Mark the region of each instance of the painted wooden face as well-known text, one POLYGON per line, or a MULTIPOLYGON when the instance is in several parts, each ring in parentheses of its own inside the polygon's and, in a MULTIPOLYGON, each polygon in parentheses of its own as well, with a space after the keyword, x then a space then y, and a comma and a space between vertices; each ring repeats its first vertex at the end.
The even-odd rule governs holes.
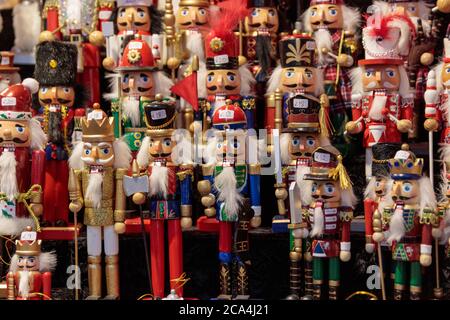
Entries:
POLYGON ((245 163, 246 156, 246 152, 245 135, 228 135, 225 137, 219 137, 216 146, 215 152, 217 161, 221 162, 225 160, 230 161, 237 163, 245 163))
POLYGON ((120 7, 118 10, 117 23, 117 27, 119 31, 133 31, 137 32, 139 31, 146 32, 150 32, 151 20, 149 8, 144 6, 138 6, 136 7, 120 7))
POLYGON ((0 122, 0 144, 4 146, 8 145, 13 144, 18 147, 30 147, 30 134, 31 136, 29 125, 29 120, 5 120, 0 122))
POLYGON ((393 182, 393 187, 391 193, 392 199, 395 201, 401 201, 405 204, 418 204, 419 202, 420 188, 418 180, 397 180, 393 182))
POLYGON ((362 79, 363 87, 364 91, 371 91, 379 89, 386 89, 390 91, 398 91, 400 86, 400 75, 398 66, 394 65, 373 65, 369 66, 362 66, 363 72, 362 79))
POLYGON ((292 67, 288 68, 284 68, 281 75, 280 84, 281 90, 284 92, 294 92, 299 90, 307 93, 314 94, 316 90, 316 82, 318 77, 317 73, 317 69, 312 67, 292 67))
POLYGON ((81 158, 87 165, 96 166, 94 165, 100 166, 109 167, 113 166, 115 157, 114 154, 113 145, 109 142, 84 142, 83 149, 83 153, 81 158))
POLYGON ((245 18, 245 27, 247 33, 252 33, 256 31, 266 31, 270 33, 275 33, 278 31, 279 23, 279 17, 276 8, 268 7, 260 7, 256 8, 251 8, 251 14, 245 18))
POLYGON ((339 182, 328 180, 326 181, 313 181, 311 188, 312 196, 315 201, 321 201, 325 203, 328 202, 339 202, 341 199, 341 191, 339 186, 339 182))
POLYGON ((441 73, 441 75, 442 85, 443 85, 445 89, 450 89, 450 63, 445 63, 443 66, 441 73))
POLYGON ((211 70, 207 75, 206 79, 206 83, 207 91, 208 95, 239 95, 241 88, 241 79, 240 74, 238 70, 233 70, 221 69, 219 70, 211 70))
POLYGON ((38 95, 39 101, 41 106, 61 106, 72 107, 74 103, 75 97, 75 91, 73 87, 59 86, 52 87, 42 86, 39 90, 38 95))
POLYGON ((380 197, 386 195, 387 181, 387 179, 383 177, 378 177, 376 178, 375 187, 375 194, 380 197))
POLYGON ((343 29, 343 16, 341 7, 339 5, 325 4, 321 4, 319 5, 315 5, 310 8, 310 23, 313 30, 324 29, 343 29))
POLYGON ((191 6, 183 6, 178 9, 176 17, 176 23, 179 29, 184 30, 192 30, 199 31, 203 33, 207 32, 210 26, 209 22, 210 16, 209 8, 205 7, 191 6))
POLYGON ((419 17, 419 3, 417 2, 411 1, 413 2, 408 2, 398 3, 391 5, 391 11, 395 13, 403 14, 407 14, 410 17, 419 17))
POLYGON ((160 137, 151 137, 148 151, 151 158, 166 159, 168 162, 171 158, 172 152, 176 144, 171 138, 171 136, 162 136, 160 137))
POLYGON ((135 72, 124 72, 121 76, 121 90, 123 96, 155 96, 153 73, 149 71, 137 71, 135 72))
POLYGON ((293 159, 307 159, 311 158, 313 152, 319 145, 319 135, 315 133, 296 133, 291 135, 291 141, 288 147, 289 153, 293 159))
POLYGON ((37 256, 30 256, 20 255, 19 257, 18 255, 18 260, 17 265, 20 271, 35 271, 39 270, 39 257, 37 256))

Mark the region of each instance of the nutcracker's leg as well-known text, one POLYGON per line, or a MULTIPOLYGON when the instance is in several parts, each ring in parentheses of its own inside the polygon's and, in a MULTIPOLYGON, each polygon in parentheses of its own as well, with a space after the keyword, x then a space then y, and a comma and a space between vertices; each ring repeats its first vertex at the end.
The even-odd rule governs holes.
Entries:
POLYGON ((287 299, 299 299, 300 295, 301 287, 301 272, 300 267, 302 255, 302 243, 301 239, 296 239, 293 233, 293 229, 290 232, 290 238, 291 248, 289 258, 290 256, 290 295, 287 299))
POLYGON ((421 267, 420 263, 417 261, 410 263, 410 299, 413 300, 420 300, 422 282, 421 267))
POLYGON ((50 160, 45 162, 45 176, 43 200, 43 214, 42 221, 41 225, 44 227, 49 226, 55 221, 56 207, 55 209, 56 203, 55 204, 56 199, 56 183, 57 185, 56 176, 57 178, 56 171, 56 166, 57 160, 50 160))
POLYGON ((56 226, 61 227, 67 226, 68 222, 68 207, 69 201, 68 194, 68 178, 69 174, 68 163, 67 161, 57 161, 57 173, 56 171, 57 181, 55 193, 57 195, 56 199, 56 203, 55 222, 56 226))
POLYGON ((150 243, 152 276, 153 292, 155 299, 162 298, 164 297, 164 282, 165 274, 164 276, 165 257, 164 234, 164 220, 152 219, 151 224, 150 243))
POLYGON ((168 220, 168 230, 169 252, 169 257, 170 261, 169 265, 170 277, 170 285, 171 289, 175 289, 178 296, 183 297, 183 287, 179 285, 176 281, 171 281, 180 278, 183 272, 183 258, 182 237, 182 233, 180 221, 179 219, 174 219, 172 220, 168 220))
POLYGON ((365 169, 366 181, 369 181, 372 175, 372 169, 373 155, 372 148, 368 147, 365 150, 365 169))
POLYGON ((231 253, 232 239, 232 231, 233 223, 229 222, 219 221, 219 250, 220 272, 220 293, 219 298, 227 299, 231 299, 232 292, 231 283, 231 263, 232 257, 231 253))
POLYGON ((118 235, 114 229, 114 225, 104 227, 104 238, 105 256, 106 267, 105 265, 106 281, 107 295, 104 299, 110 300, 114 300, 118 299, 120 295, 119 274, 119 239, 118 235))
POLYGON ((334 257, 329 259, 329 299, 332 300, 337 300, 338 293, 338 289, 340 285, 340 262, 338 257, 334 257))
POLYGON ((313 297, 316 301, 321 299, 321 289, 323 282, 324 277, 324 273, 323 266, 324 260, 323 258, 313 257, 312 263, 313 265, 313 297))
POLYGON ((305 290, 305 295, 309 297, 313 297, 313 268, 312 264, 311 245, 311 238, 306 238, 303 242, 304 246, 303 250, 304 256, 304 268, 305 290))
POLYGON ((101 227, 97 226, 87 226, 87 240, 88 262, 88 273, 89 293, 88 300, 95 300, 100 299, 101 295, 101 286, 102 288, 101 280, 102 276, 101 267, 101 252, 102 246, 101 241, 102 237, 101 232, 101 227))
POLYGON ((402 300, 404 289, 405 291, 406 281, 406 262, 402 261, 396 261, 395 268, 394 289, 394 300, 402 300))

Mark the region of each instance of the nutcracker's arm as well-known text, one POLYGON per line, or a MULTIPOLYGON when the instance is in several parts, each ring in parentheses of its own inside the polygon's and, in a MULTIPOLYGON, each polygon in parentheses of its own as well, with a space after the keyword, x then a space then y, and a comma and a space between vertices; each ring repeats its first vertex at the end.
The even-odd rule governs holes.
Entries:
POLYGON ((76 170, 71 168, 69 172, 69 180, 68 184, 69 198, 71 202, 69 205, 69 210, 74 213, 76 213, 80 211, 83 206, 84 201, 82 193, 81 182, 81 172, 80 170, 76 170))
POLYGON ((213 178, 214 166, 212 165, 206 164, 202 166, 203 180, 199 181, 197 185, 197 189, 202 197, 201 200, 203 206, 206 207, 205 212, 206 217, 212 217, 216 214, 214 206, 216 197, 215 196, 216 190, 212 187, 214 183, 214 176, 213 178))
POLYGON ((259 227, 261 220, 261 209, 260 186, 260 174, 261 168, 260 164, 250 164, 249 167, 250 189, 250 199, 251 207, 254 211, 254 215, 252 225, 254 227, 259 227))
POLYGON ((189 164, 179 166, 181 171, 178 171, 177 175, 180 182, 181 204, 181 208, 182 224, 183 228, 187 228, 192 226, 192 192, 193 170, 193 165, 189 164))
POLYGON ((46 300, 51 300, 52 279, 52 275, 51 272, 44 272, 42 275, 43 288, 42 288, 44 296, 43 299, 46 300))
POLYGON ((425 106, 425 114, 426 120, 424 125, 426 130, 431 131, 437 130, 441 121, 442 121, 442 117, 441 112, 439 107, 440 93, 437 89, 436 84, 436 74, 434 70, 430 70, 428 74, 427 82, 426 86, 426 90, 424 94, 425 106))
POLYGON ((243 96, 242 99, 241 105, 243 110, 244 110, 247 120, 247 129, 251 129, 255 128, 256 123, 255 114, 256 105, 256 101, 255 97, 251 96, 243 96))
POLYGON ((364 130, 365 126, 365 124, 364 120, 362 116, 362 108, 363 98, 361 94, 353 94, 352 97, 352 121, 349 121, 346 125, 346 130, 351 134, 355 134, 359 133, 364 130))
POLYGON ((344 32, 342 48, 340 54, 344 54, 348 56, 347 63, 343 66, 348 68, 353 66, 356 60, 358 52, 358 42, 354 33, 346 31, 347 32, 344 32))
POLYGON ((376 203, 373 199, 366 198, 364 201, 364 208, 365 228, 365 234, 366 244, 373 244, 373 217, 375 209, 376 203))
POLYGON ((15 289, 15 285, 14 274, 11 270, 7 275, 7 296, 8 300, 15 300, 16 296, 15 289))
POLYGON ((283 95, 280 89, 278 89, 273 93, 266 94, 265 98, 266 102, 265 109, 265 128, 271 133, 271 129, 282 129, 283 119, 283 95))
POLYGON ((116 191, 115 196, 114 218, 114 222, 117 223, 122 223, 125 221, 126 199, 123 184, 124 175, 126 175, 127 171, 127 169, 123 169, 119 168, 120 169, 116 169, 115 176, 116 191))
MULTIPOLYGON (((42 187, 44 183, 44 176, 45 156, 45 152, 42 150, 35 150, 32 152, 31 173, 31 184, 40 186, 40 188, 34 188, 31 192, 31 197, 30 199, 31 207, 39 207, 42 203, 42 187)), ((37 215, 43 212, 33 209, 33 212, 37 215)))
POLYGON ((413 120, 414 112, 414 98, 412 94, 401 98, 401 114, 400 119, 403 120, 409 120, 410 122, 413 120))
POLYGON ((421 231, 421 236, 420 255, 427 255, 431 256, 432 252, 432 226, 437 216, 431 209, 425 208, 422 213, 420 217, 421 231))
POLYGON ((340 250, 346 252, 350 252, 351 248, 350 235, 350 228, 351 222, 353 218, 353 209, 349 207, 343 207, 342 209, 341 207, 340 218, 342 227, 341 229, 340 250))

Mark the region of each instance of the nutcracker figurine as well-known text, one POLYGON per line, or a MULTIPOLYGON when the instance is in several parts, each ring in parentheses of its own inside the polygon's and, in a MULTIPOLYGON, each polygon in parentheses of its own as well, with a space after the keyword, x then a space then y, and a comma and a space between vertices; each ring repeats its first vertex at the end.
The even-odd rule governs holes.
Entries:
POLYGON ((312 251, 313 295, 314 299, 321 299, 321 288, 325 279, 324 274, 325 262, 328 261, 328 277, 329 299, 336 300, 338 296, 338 289, 340 285, 340 261, 347 262, 351 257, 350 226, 353 215, 353 209, 357 200, 353 192, 352 186, 342 161, 342 156, 337 149, 331 146, 318 147, 312 154, 310 173, 304 175, 304 180, 312 180, 309 184, 312 201, 309 206, 309 218, 312 223, 310 234, 312 241, 311 253, 312 251))
POLYGON ((157 94, 167 97, 170 97, 170 87, 174 84, 162 71, 158 71, 152 51, 147 42, 142 39, 140 35, 136 35, 134 40, 131 40, 127 45, 124 51, 118 67, 115 71, 120 74, 121 84, 120 83, 121 95, 120 99, 113 98, 111 105, 112 113, 115 119, 115 134, 117 138, 123 136, 134 155, 138 152, 146 133, 144 106, 154 101, 157 94))
MULTIPOLYGON (((129 41, 134 39, 136 34, 140 35, 143 41, 145 41, 152 52, 155 62, 160 66, 165 63, 164 55, 165 54, 162 23, 162 14, 152 4, 152 0, 118 0, 115 12, 116 16, 116 27, 114 28, 111 21, 104 21, 101 28, 106 40, 106 57, 103 61, 103 66, 108 70, 112 71, 118 66, 126 46, 129 41), (114 34, 114 29, 117 29, 117 34, 114 34)), ((158 0, 159 3, 164 4, 164 1, 158 0)))
POLYGON ((432 226, 437 218, 436 213, 437 204, 433 188, 430 179, 422 174, 423 164, 423 159, 417 158, 409 149, 408 145, 402 145, 402 150, 398 151, 393 159, 388 160, 390 175, 393 180, 391 195, 394 204, 383 208, 382 217, 374 217, 374 225, 382 226, 381 218, 383 217, 386 231, 379 229, 374 231, 373 240, 378 243, 386 239, 387 243, 392 245, 392 258, 395 262, 394 291, 394 300, 401 300, 408 283, 407 274, 410 274, 409 280, 410 300, 416 300, 420 298, 422 282, 422 275, 421 266, 428 267, 432 261, 432 237, 431 232, 432 226))
POLYGON ((1 51, 0 52, 0 91, 2 91, 11 85, 16 84, 21 82, 21 77, 19 73, 20 68, 14 66, 14 58, 15 54, 13 52, 1 51))
POLYGON ((246 128, 247 121, 244 110, 230 100, 227 100, 225 105, 215 109, 212 119, 213 128, 212 132, 213 136, 208 138, 206 149, 207 163, 202 166, 204 180, 198 182, 198 189, 202 197, 202 204, 206 206, 205 213, 208 217, 216 216, 219 223, 220 298, 229 299, 237 295, 237 298, 249 297, 247 268, 250 264, 248 232, 250 226, 260 225, 261 206, 260 197, 260 166, 256 159, 252 159, 252 153, 247 156, 248 138, 246 128))
POLYGON ((14 46, 12 49, 15 53, 28 54, 33 54, 35 47, 38 44, 39 34, 41 30, 41 17, 39 5, 39 1, 35 0, 24 0, 14 6, 13 11, 14 42, 14 46))
MULTIPOLYGON (((441 194, 439 206, 440 224, 440 229, 437 235, 438 235, 441 240, 441 244, 447 245, 447 255, 450 254, 450 189, 449 183, 450 179, 450 144, 443 144, 440 150, 441 158, 444 165, 442 172, 441 194)), ((433 229, 433 237, 435 232, 433 229)))
POLYGON ((253 87, 255 83, 255 79, 246 65, 240 65, 242 59, 239 55, 239 42, 232 30, 233 30, 240 20, 244 18, 247 13, 245 1, 229 0, 222 3, 226 6, 219 17, 211 22, 211 30, 205 39, 206 69, 207 69, 206 82, 206 89, 207 97, 206 102, 195 116, 197 122, 202 124, 202 126, 205 130, 211 127, 212 116, 217 108, 225 105, 225 100, 230 99, 235 104, 241 107, 244 111, 246 115, 248 129, 256 128, 255 98, 253 95, 253 87))
POLYGON ((84 208, 84 223, 87 227, 88 278, 89 286, 89 295, 86 299, 93 300, 99 299, 102 295, 102 241, 104 250, 106 266, 105 265, 107 295, 104 299, 119 299, 119 235, 125 231, 125 207, 126 199, 123 187, 123 178, 129 168, 131 160, 131 153, 125 142, 114 139, 114 119, 105 115, 100 109, 100 105, 96 104, 93 111, 89 113, 87 118, 82 118, 82 141, 77 144, 69 160, 70 166, 69 185, 70 201, 69 210, 75 214, 84 208))
POLYGON ((379 26, 375 24, 368 25, 363 31, 363 40, 367 59, 358 60, 359 67, 352 70, 352 120, 346 124, 347 133, 354 134, 364 132, 363 145, 366 149, 366 165, 365 170, 367 180, 371 177, 372 152, 371 147, 378 143, 402 143, 402 133, 408 132, 412 127, 414 96, 409 84, 408 76, 401 55, 403 40, 408 44, 408 39, 401 36, 399 25, 408 24, 403 17, 394 16, 382 20, 379 26))
POLYGON ((41 247, 42 241, 37 239, 37 233, 33 231, 31 227, 27 227, 26 231, 22 232, 21 239, 16 241, 16 251, 11 260, 10 270, 7 276, 7 296, 8 300, 51 300, 51 283, 52 271, 55 269, 57 260, 55 252, 41 252, 41 247))
POLYGON ((44 213, 42 217, 43 226, 55 225, 62 228, 68 224, 68 193, 67 188, 69 172, 67 162, 73 139, 77 139, 76 133, 79 125, 76 120, 83 114, 84 108, 75 109, 81 104, 81 91, 76 86, 76 75, 77 49, 75 45, 54 41, 40 43, 36 49, 36 62, 34 77, 39 83, 38 100, 42 110, 44 132, 47 134, 48 143, 45 149, 45 172, 44 195, 44 213))
POLYGON ((313 292, 311 254, 311 240, 303 231, 308 228, 309 221, 303 220, 303 212, 308 209, 311 202, 310 191, 305 189, 309 185, 304 179, 304 175, 310 173, 312 153, 318 148, 330 145, 324 124, 320 119, 321 107, 317 102, 308 99, 301 95, 296 95, 289 104, 288 128, 284 129, 280 141, 282 172, 277 178, 276 190, 275 194, 278 200, 284 202, 282 206, 278 206, 280 215, 289 214, 290 220, 288 227, 290 231, 290 258, 291 262, 290 277, 290 299, 298 299, 302 290, 307 297, 312 296, 313 292), (299 197, 301 206, 300 210, 296 211, 288 205, 293 201, 288 195, 286 190, 294 188, 293 183, 300 193, 299 197), (303 257, 304 261, 304 289, 301 284, 300 264, 303 257), (301 101, 305 104, 300 110, 294 106, 301 101))
POLYGON ((38 83, 33 79, 28 78, 24 80, 22 84, 15 84, 0 92, 0 143, 1 147, 0 156, 0 194, 2 199, 0 203, 1 212, 0 221, 0 235, 19 235, 27 225, 35 225, 39 230, 36 216, 42 215, 42 190, 44 179, 45 154, 43 150, 46 144, 46 137, 38 121, 31 117, 31 94, 38 91, 38 83))
POLYGON ((323 69, 325 82, 325 91, 330 100, 331 120, 335 131, 333 136, 332 143, 338 147, 345 155, 351 150, 347 149, 351 146, 346 140, 344 133, 344 127, 347 120, 346 110, 349 110, 351 106, 351 91, 352 85, 348 69, 354 65, 358 49, 358 44, 357 29, 360 23, 360 15, 358 11, 345 5, 344 0, 311 0, 310 6, 305 12, 302 17, 304 29, 308 32, 313 33, 317 44, 317 50, 319 58, 319 63, 323 69))
POLYGON ((163 298, 165 283, 165 221, 167 221, 167 230, 169 245, 169 264, 170 286, 179 297, 183 297, 183 288, 177 285, 176 281, 182 276, 183 272, 182 228, 188 228, 192 226, 192 192, 193 162, 191 156, 191 146, 188 137, 176 134, 174 127, 176 116, 175 102, 158 100, 144 106, 147 129, 147 134, 140 148, 137 158, 137 163, 140 169, 145 170, 144 188, 133 195, 133 201, 138 204, 148 203, 151 221, 150 244, 153 294, 155 298, 163 298))

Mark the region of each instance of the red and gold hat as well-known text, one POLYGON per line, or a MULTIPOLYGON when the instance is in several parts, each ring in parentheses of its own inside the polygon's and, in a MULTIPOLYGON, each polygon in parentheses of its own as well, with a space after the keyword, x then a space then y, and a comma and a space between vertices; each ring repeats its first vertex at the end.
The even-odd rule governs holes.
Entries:
POLYGON ((20 84, 15 84, 10 86, 4 90, 0 94, 0 120, 27 120, 31 119, 32 115, 31 111, 32 101, 32 94, 37 92, 38 84, 34 79, 27 78, 20 84))
POLYGON ((311 6, 324 4, 335 5, 343 5, 345 4, 344 0, 311 0, 310 5, 311 6))
MULTIPOLYGON (((152 0, 117 0, 117 7, 149 7, 153 5, 153 4, 152 0)), ((161 1, 163 0, 158 0, 161 1)))
POLYGON ((152 51, 147 42, 141 39, 140 35, 135 35, 135 39, 130 41, 125 48, 121 59, 118 66, 115 71, 134 71, 145 70, 152 71, 158 68, 157 67, 153 55, 152 51))
POLYGON ((405 144, 401 148, 402 150, 397 151, 394 158, 388 160, 388 165, 390 172, 391 178, 395 180, 418 179, 422 177, 424 162, 424 158, 417 158, 413 152, 409 150, 409 145, 405 144))
POLYGON ((223 131, 233 129, 233 130, 242 129, 246 129, 247 123, 247 119, 245 113, 241 107, 237 104, 232 104, 231 100, 227 100, 225 105, 220 107, 215 110, 212 116, 212 128, 223 131))
POLYGON ((22 232, 20 240, 16 240, 16 250, 15 255, 31 256, 38 256, 41 252, 41 240, 37 240, 37 233, 29 226, 22 232))
POLYGON ((5 51, 1 51, 0 54, 0 72, 16 72, 20 70, 20 68, 16 67, 14 67, 14 60, 15 54, 12 52, 5 51))

